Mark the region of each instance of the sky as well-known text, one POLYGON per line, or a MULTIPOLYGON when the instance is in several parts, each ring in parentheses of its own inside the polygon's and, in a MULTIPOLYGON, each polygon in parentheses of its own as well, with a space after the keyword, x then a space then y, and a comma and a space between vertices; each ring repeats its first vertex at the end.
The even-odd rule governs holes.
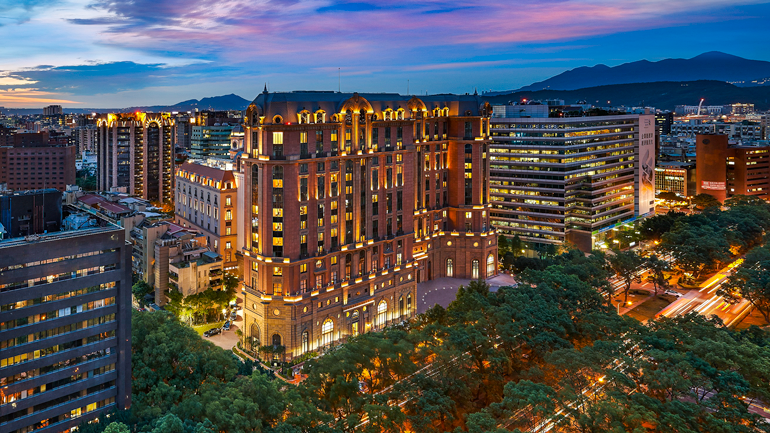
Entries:
POLYGON ((54 104, 75 108, 117 108, 148 105, 169 105, 185 100, 233 93, 252 100, 267 82, 270 91, 313 90, 341 90, 347 92, 450 93, 516 89, 576 67, 603 64, 611 66, 642 59, 689 58, 707 51, 721 51, 747 58, 770 61, 770 25, 770 1, 732 0, 429 0, 412 2, 379 0, 0 0, 0 107, 33 108, 54 104))

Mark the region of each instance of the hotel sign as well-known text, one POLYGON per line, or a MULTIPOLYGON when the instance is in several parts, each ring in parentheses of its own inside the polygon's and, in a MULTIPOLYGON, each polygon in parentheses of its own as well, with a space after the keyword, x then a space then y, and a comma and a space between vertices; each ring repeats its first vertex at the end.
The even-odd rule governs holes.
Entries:
POLYGON ((720 190, 718 191, 726 190, 726 183, 724 182, 710 181, 702 181, 702 185, 701 185, 703 190, 720 190))

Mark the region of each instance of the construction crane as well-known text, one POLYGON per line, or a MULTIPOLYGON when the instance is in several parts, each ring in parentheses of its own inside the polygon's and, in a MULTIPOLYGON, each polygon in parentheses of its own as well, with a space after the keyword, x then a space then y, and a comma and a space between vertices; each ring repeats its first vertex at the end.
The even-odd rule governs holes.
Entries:
POLYGON ((704 101, 704 98, 702 98, 698 106, 697 116, 700 116, 702 105, 704 101))

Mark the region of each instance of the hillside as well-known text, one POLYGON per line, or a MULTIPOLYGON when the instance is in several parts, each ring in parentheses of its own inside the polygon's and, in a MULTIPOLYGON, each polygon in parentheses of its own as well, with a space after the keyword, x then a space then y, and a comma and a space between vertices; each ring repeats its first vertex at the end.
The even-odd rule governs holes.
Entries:
POLYGON ((606 85, 651 82, 713 80, 728 82, 747 82, 741 85, 750 85, 751 81, 770 77, 770 61, 751 60, 720 52, 708 52, 689 59, 667 59, 655 62, 644 60, 627 63, 612 67, 601 64, 590 67, 585 66, 566 71, 551 78, 523 87, 518 91, 527 91, 548 89, 559 90, 573 90, 606 85))
POLYGON ((673 110, 676 105, 697 105, 701 98, 705 98, 704 105, 720 105, 732 103, 754 103, 757 110, 770 110, 770 86, 756 87, 739 87, 725 82, 700 80, 689 82, 663 82, 608 85, 565 91, 556 90, 518 91, 503 95, 484 96, 491 103, 504 103, 520 101, 524 99, 534 100, 555 99, 563 99, 567 103, 583 102, 600 106, 650 106, 661 109, 673 110))

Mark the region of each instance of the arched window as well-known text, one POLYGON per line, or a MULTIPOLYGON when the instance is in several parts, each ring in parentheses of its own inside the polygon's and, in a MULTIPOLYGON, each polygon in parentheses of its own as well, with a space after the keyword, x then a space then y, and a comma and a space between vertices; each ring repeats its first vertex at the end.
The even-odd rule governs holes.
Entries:
POLYGON ((471 278, 474 279, 479 279, 479 260, 475 259, 472 262, 472 273, 471 278))
POLYGON ((398 313, 399 311, 399 316, 403 316, 404 312, 405 312, 404 307, 404 300, 403 296, 400 296, 399 299, 399 306, 398 313))
POLYGON ((309 335, 308 331, 304 331, 301 336, 301 351, 303 354, 309 352, 309 335))
POLYGON ((383 120, 388 121, 393 120, 393 110, 389 108, 387 108, 383 113, 383 120))
POLYGON ((272 344, 274 347, 281 346, 281 336, 278 334, 273 334, 272 339, 272 344))
POLYGON ((326 114, 325 111, 321 110, 318 110, 315 114, 315 123, 325 123, 325 118, 326 114))
POLYGON ((326 345, 330 344, 333 340, 333 336, 334 326, 332 319, 326 319, 322 325, 322 345, 326 345))
POLYGON ((255 323, 250 326, 250 337, 248 342, 253 351, 261 345, 261 340, 259 328, 255 323))
POLYGON ((448 258, 446 264, 446 276, 449 277, 453 277, 454 274, 453 269, 453 260, 450 258, 448 258))
POLYGON ((311 123, 311 115, 309 111, 305 110, 301 111, 303 112, 298 113, 298 123, 302 124, 306 124, 311 123))
POLYGON ((364 251, 359 252, 359 258, 358 275, 361 276, 365 274, 365 255, 366 255, 364 251))
POLYGON ((275 124, 281 124, 283 121, 282 117, 280 115, 276 115, 275 117, 274 115, 273 122, 275 124))
POLYGON ((387 303, 384 299, 378 304, 377 311, 377 325, 379 326, 383 326, 386 324, 387 320, 387 307, 388 309, 387 303))
POLYGON ((409 315, 411 315, 412 303, 412 298, 411 294, 409 294, 407 295, 406 308, 406 313, 409 315))
POLYGON ((494 264, 495 260, 492 254, 489 254, 488 258, 487 259, 487 269, 486 271, 487 275, 485 276, 489 277, 495 274, 494 264))

